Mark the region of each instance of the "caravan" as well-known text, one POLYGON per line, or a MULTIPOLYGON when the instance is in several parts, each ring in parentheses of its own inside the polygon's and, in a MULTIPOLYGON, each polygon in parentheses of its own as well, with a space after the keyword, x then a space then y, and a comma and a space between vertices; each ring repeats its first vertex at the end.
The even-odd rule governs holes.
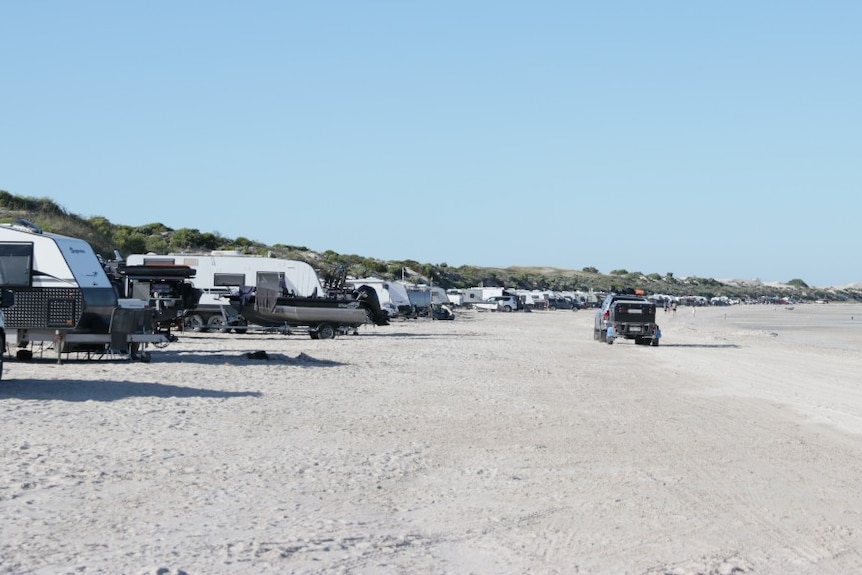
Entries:
MULTIPOLYGON (((121 277, 128 287, 140 278, 125 276, 109 277, 104 263, 85 240, 45 232, 37 226, 20 219, 17 224, 0 224, 0 287, 14 292, 14 304, 4 312, 6 342, 18 346, 18 357, 25 358, 32 356, 31 343, 51 342, 59 359, 62 353, 118 351, 136 357, 138 349, 149 344, 165 344, 173 340, 169 330, 156 330, 151 296, 144 300, 122 292, 121 277)), ((173 283, 184 283, 184 278, 178 276, 173 283)), ((183 302, 193 306, 192 297, 183 302)), ((148 353, 142 353, 140 359, 149 358, 148 353)))

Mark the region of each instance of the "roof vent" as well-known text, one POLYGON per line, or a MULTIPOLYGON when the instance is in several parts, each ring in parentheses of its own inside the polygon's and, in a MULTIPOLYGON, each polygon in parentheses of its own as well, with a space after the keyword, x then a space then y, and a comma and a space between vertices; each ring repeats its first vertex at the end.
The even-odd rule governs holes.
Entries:
POLYGON ((27 228, 31 231, 42 235, 43 231, 41 227, 28 220, 22 218, 18 218, 15 223, 20 226, 27 228))

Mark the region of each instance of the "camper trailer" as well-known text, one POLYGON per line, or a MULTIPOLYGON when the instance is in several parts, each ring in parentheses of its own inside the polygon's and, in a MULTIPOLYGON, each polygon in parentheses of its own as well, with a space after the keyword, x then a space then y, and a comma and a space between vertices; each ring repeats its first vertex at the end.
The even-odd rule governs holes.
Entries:
POLYGON ((246 333, 249 322, 230 305, 229 296, 243 286, 258 286, 259 278, 277 276, 277 284, 282 284, 285 290, 299 296, 314 297, 324 295, 324 289, 314 269, 306 262, 269 257, 245 255, 235 251, 215 251, 207 253, 173 253, 164 255, 148 254, 132 254, 125 259, 128 266, 170 264, 188 266, 196 270, 192 283, 202 294, 198 305, 185 316, 185 328, 201 331, 213 330, 224 331, 233 330, 238 333, 246 333))
MULTIPOLYGON (((6 342, 18 346, 17 356, 25 359, 32 356, 31 344, 50 342, 59 359, 63 353, 117 351, 136 357, 141 346, 171 342, 170 333, 154 332, 153 311, 148 302, 134 298, 124 298, 106 272, 105 265, 85 240, 45 232, 30 222, 20 220, 14 224, 0 224, 0 287, 14 292, 14 305, 4 311, 6 342)), ((150 357, 144 351, 139 358, 144 359, 150 357)))

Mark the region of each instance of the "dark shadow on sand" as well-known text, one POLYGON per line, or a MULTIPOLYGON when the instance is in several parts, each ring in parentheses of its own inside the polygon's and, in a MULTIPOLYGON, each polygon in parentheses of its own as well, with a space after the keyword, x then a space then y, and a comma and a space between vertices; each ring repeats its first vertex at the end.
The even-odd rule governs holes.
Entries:
POLYGON ((659 347, 668 347, 691 348, 725 349, 738 349, 742 347, 735 344, 669 344, 662 343, 659 347))
POLYGON ((404 332, 379 332, 369 333, 367 332, 355 337, 391 338, 395 337, 399 338, 420 339, 437 339, 447 337, 457 337, 459 338, 468 337, 476 334, 458 333, 445 333, 445 332, 429 334, 420 334, 404 332))
MULTIPOLYGON (((230 365, 243 366, 273 363, 303 367, 328 367, 344 365, 344 363, 318 358, 302 352, 293 357, 285 354, 241 349, 218 349, 211 352, 199 351, 183 351, 177 347, 172 349, 155 349, 150 352, 150 364, 183 364, 190 363, 208 365, 230 365)), ((87 364, 98 365, 103 364, 126 365, 130 369, 145 365, 138 361, 129 360, 127 356, 106 356, 101 358, 94 356, 88 359, 72 357, 64 358, 60 365, 60 369, 64 364, 75 365, 87 364)), ((6 359, 7 365, 27 364, 57 365, 56 358, 46 358, 35 357, 28 360, 6 359)), ((4 383, 0 380, 0 390, 4 383)))
POLYGON ((113 401, 137 397, 172 398, 204 398, 223 399, 247 397, 261 397, 262 393, 257 391, 239 392, 180 386, 167 384, 116 381, 71 380, 67 379, 53 380, 4 379, 0 384, 0 400, 12 398, 30 400, 51 400, 75 402, 88 401, 113 401))

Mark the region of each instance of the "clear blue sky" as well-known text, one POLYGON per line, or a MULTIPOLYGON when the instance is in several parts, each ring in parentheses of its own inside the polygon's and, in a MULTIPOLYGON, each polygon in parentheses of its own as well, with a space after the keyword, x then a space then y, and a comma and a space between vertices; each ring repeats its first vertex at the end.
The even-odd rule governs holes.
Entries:
POLYGON ((728 2, 428 1, 32 1, 0 0, 0 189, 22 196, 52 199, 72 213, 128 225, 160 222, 168 226, 383 259, 484 266, 532 265, 710 277, 786 281, 797 278, 818 286, 862 282, 862 2, 732 1, 728 2))

